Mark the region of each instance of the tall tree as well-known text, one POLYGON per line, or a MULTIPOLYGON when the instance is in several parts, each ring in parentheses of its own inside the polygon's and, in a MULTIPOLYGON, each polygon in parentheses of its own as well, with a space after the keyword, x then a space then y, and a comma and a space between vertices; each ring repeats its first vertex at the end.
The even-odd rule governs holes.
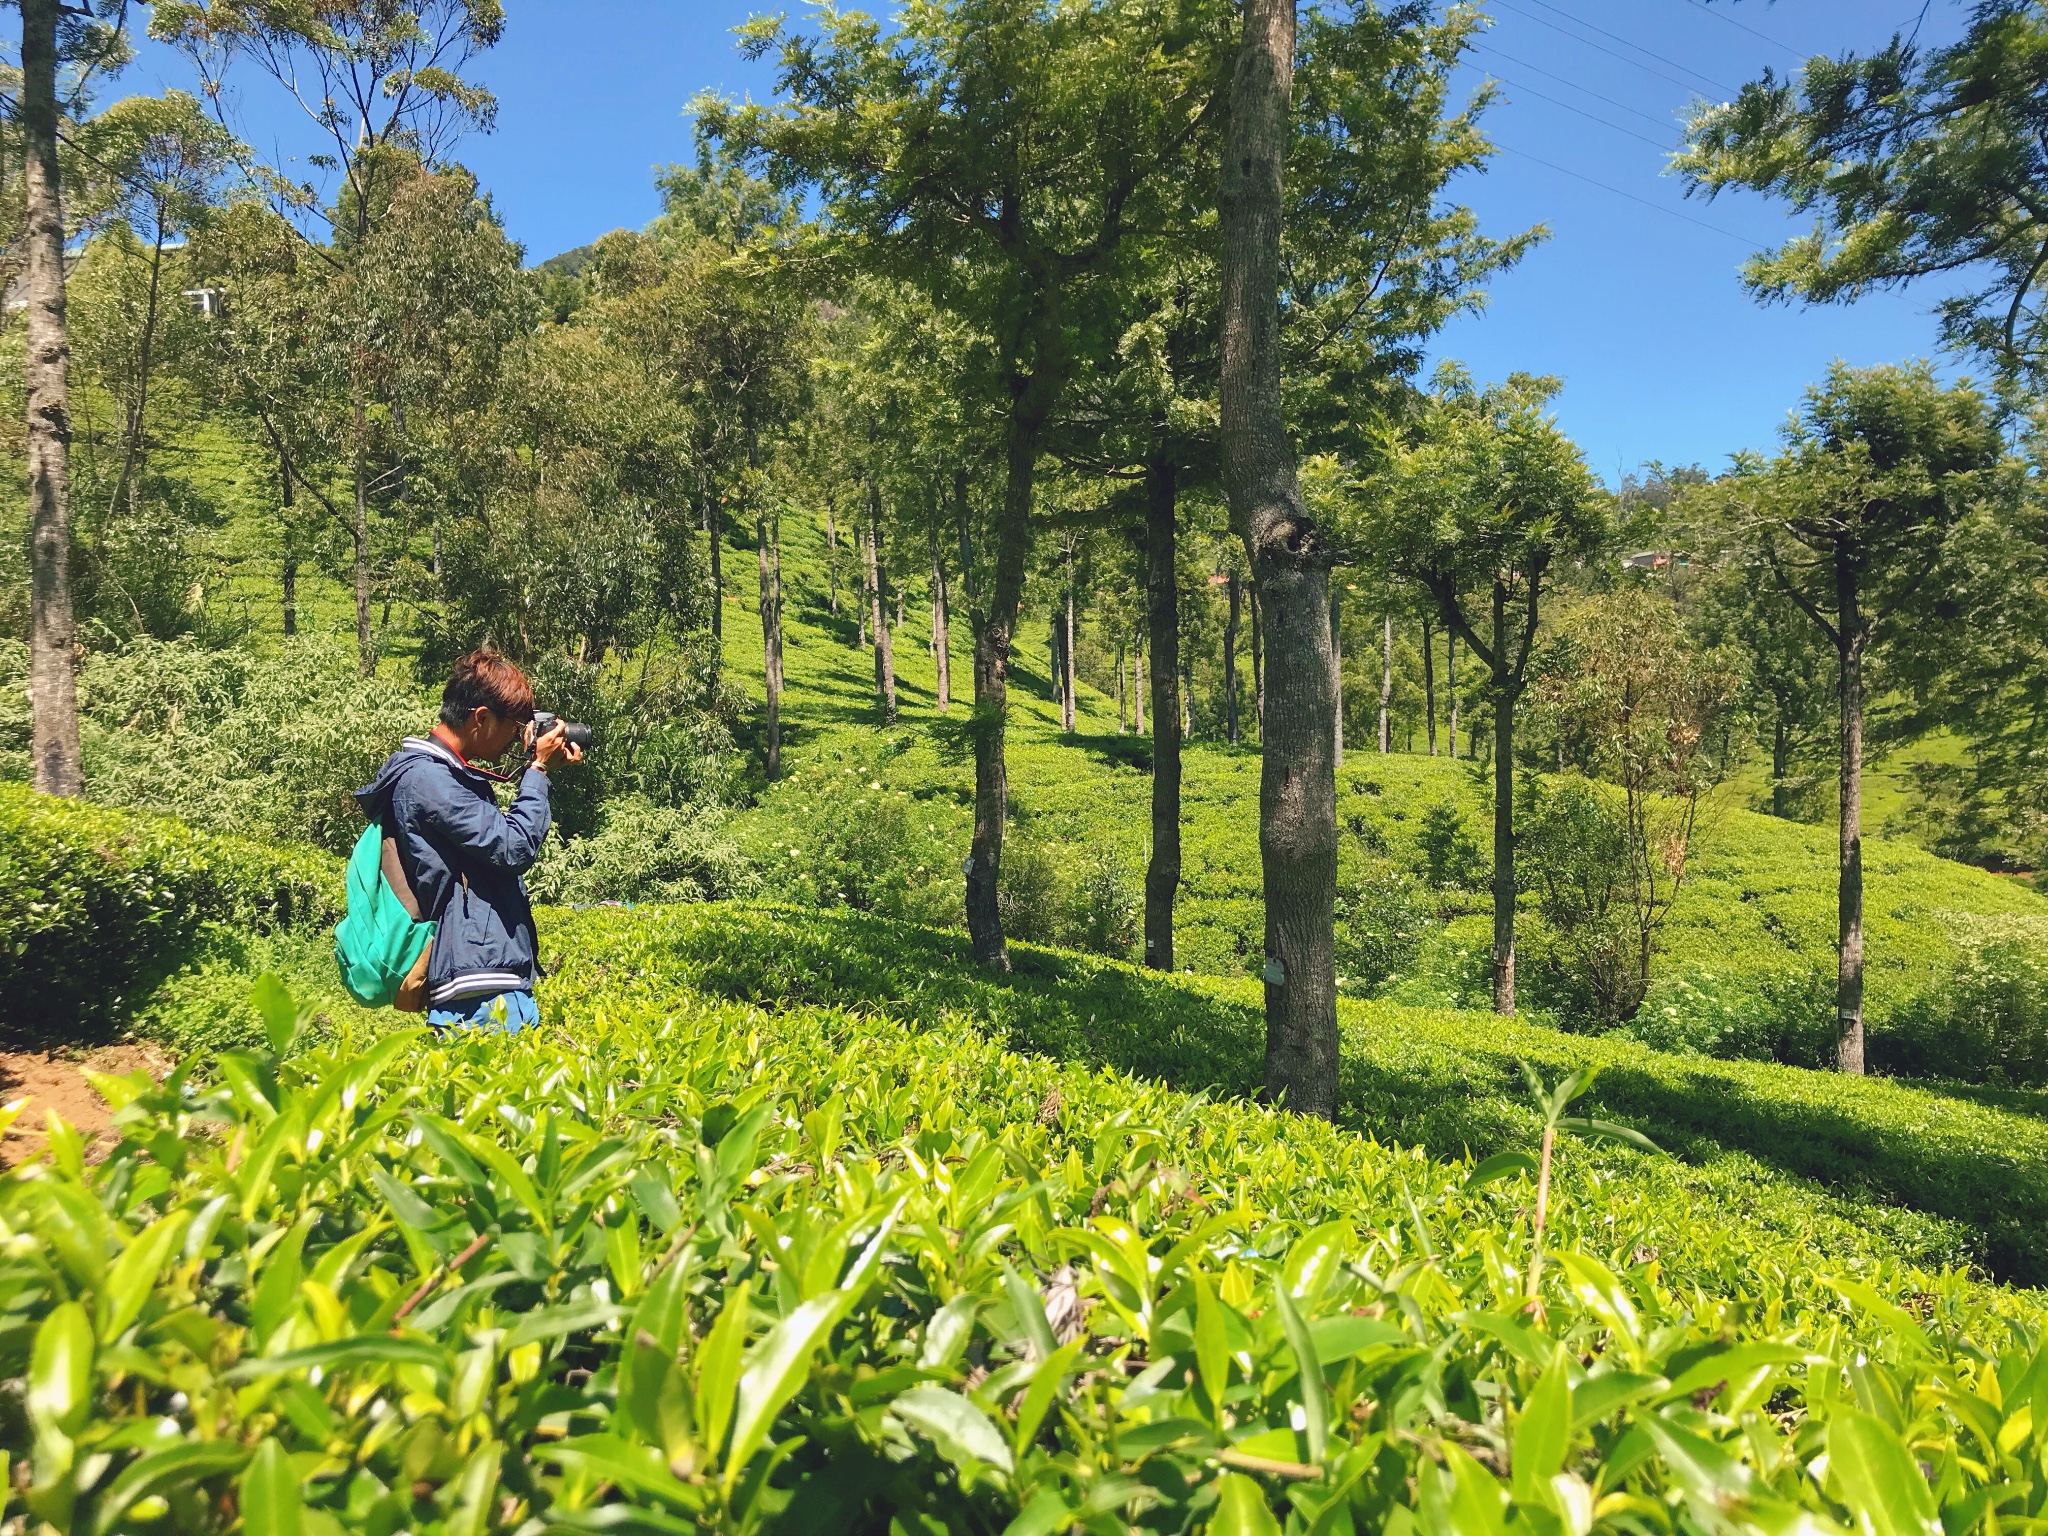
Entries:
MULTIPOLYGON (((337 342, 347 400, 348 532, 352 542, 358 661, 365 676, 375 670, 377 651, 370 614, 374 581, 373 504, 391 482, 379 483, 380 408, 389 406, 378 377, 382 320, 356 267, 377 247, 370 237, 391 206, 394 189, 424 168, 437 166, 464 132, 492 126, 496 104, 490 93, 462 78, 461 71, 502 34, 503 16, 497 0, 421 0, 414 4, 348 0, 316 10, 246 0, 161 0, 154 8, 150 33, 186 53, 199 73, 204 98, 220 113, 233 98, 226 85, 232 62, 244 59, 302 111, 318 148, 303 158, 332 178, 327 192, 273 167, 245 161, 247 177, 266 191, 276 212, 305 238, 305 256, 337 280, 318 311, 327 324, 347 333, 337 342)), ((305 488, 315 488, 297 468, 287 469, 305 488)))
POLYGON ((817 185, 846 254, 917 289, 932 305, 964 318, 991 340, 983 389, 1000 413, 1005 432, 1003 494, 976 630, 976 820, 966 874, 968 923, 977 960, 997 970, 1009 966, 997 896, 1009 796, 1004 741, 1010 655, 1032 541, 1035 478, 1055 411, 1079 358, 1113 334, 1114 268, 1130 237, 1161 226, 1192 144, 1208 127, 1225 7, 1213 0, 1179 0, 1156 6, 1050 6, 1039 0, 963 0, 957 5, 906 8, 888 33, 857 12, 824 11, 818 36, 792 32, 773 19, 748 24, 753 53, 780 50, 783 107, 700 100, 695 107, 709 132, 742 154, 762 156, 782 183, 817 185))
POLYGON ((1387 442, 1383 469, 1369 489, 1363 517, 1374 556, 1391 575, 1416 582, 1426 591, 1445 625, 1487 669, 1493 714, 1494 800, 1493 972, 1495 1010, 1506 1015, 1515 1011, 1516 877, 1513 779, 1516 705, 1528 686, 1530 656, 1539 626, 1545 577, 1554 563, 1584 560, 1604 551, 1610 537, 1607 510, 1577 449, 1544 412, 1557 381, 1515 374, 1503 385, 1479 391, 1456 369, 1445 369, 1408 429, 1387 442))
POLYGON ((27 460, 31 526, 31 671, 33 786, 42 793, 75 797, 84 792, 74 657, 74 623, 69 564, 71 540, 68 453, 71 431, 65 315, 64 222, 59 154, 58 37, 62 0, 22 0, 22 117, 24 130, 27 270, 27 460))
POLYGON ((1303 503, 1281 398, 1280 281, 1284 172, 1290 129, 1297 24, 1295 0, 1244 0, 1242 38, 1232 80, 1221 193, 1223 358, 1220 402, 1223 481, 1234 528, 1246 546, 1263 605, 1272 704, 1262 757, 1260 835, 1265 906, 1266 1095, 1304 1114, 1334 1116, 1338 1083, 1334 917, 1337 842, 1333 753, 1336 705, 1328 597, 1332 550, 1303 503))
POLYGON ((1889 640, 1910 646, 1913 618, 1933 619, 1943 598, 1941 563, 1948 537, 1974 505, 2004 494, 2004 444, 1983 398, 1966 384, 1944 389, 1925 364, 1857 370, 1839 364, 1808 395, 1784 434, 1784 450, 1767 464, 1744 461, 1732 490, 1746 504, 1761 557, 1784 592, 1809 618, 1836 652, 1839 752, 1837 1066, 1844 1074, 1864 1072, 1864 933, 1860 822, 1867 664, 1873 645, 1889 640))

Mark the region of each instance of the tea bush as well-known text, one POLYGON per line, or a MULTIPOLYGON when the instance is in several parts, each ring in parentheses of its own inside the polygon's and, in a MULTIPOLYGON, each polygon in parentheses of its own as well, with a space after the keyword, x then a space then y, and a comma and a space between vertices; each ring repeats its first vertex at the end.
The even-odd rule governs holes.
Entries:
MULTIPOLYGON (((294 1004, 275 982, 258 988, 270 1049, 221 1054, 213 1076, 101 1078, 121 1139, 97 1165, 60 1121, 47 1158, 0 1178, 1 1370, 26 1386, 4 1444, 27 1468, 7 1507, 54 1531, 317 1532, 1051 1531, 1552 1533, 1926 1531, 2032 1521, 2044 1499, 2031 1384, 2048 1373, 2036 1301, 1902 1263, 1847 1221, 1799 1227, 1684 1200, 1686 1172, 1670 1159, 1566 1149, 1548 1194, 1545 1278, 1530 1305, 1532 1158, 1431 1159, 1318 1123, 1002 1047, 957 1013, 905 1024, 828 1005, 767 1012, 698 995, 677 978, 718 918, 759 969, 797 974, 782 918, 707 909, 576 917, 543 1028, 515 1037, 401 1033, 293 1052, 294 1004)), ((836 918, 812 942, 870 920, 836 918)))
POLYGON ((310 848, 284 848, 193 831, 177 822, 34 794, 24 786, 0 783, 0 1027, 54 1039, 106 1030, 193 953, 211 924, 258 933, 313 928, 337 921, 343 897, 341 865, 310 848))
POLYGON ((676 808, 660 806, 636 795, 608 803, 595 834, 571 839, 551 835, 526 881, 535 900, 578 905, 606 902, 689 902, 749 895, 760 883, 752 863, 726 830, 727 815, 715 806, 676 808))

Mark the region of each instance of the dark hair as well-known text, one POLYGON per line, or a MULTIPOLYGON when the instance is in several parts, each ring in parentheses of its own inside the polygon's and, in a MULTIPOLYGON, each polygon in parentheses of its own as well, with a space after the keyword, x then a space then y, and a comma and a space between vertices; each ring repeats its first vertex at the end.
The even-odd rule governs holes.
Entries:
POLYGON ((459 727, 466 723, 476 708, 486 708, 503 720, 531 721, 535 712, 535 699, 531 686, 519 668, 497 652, 484 648, 459 657, 443 692, 440 719, 451 727, 459 727))

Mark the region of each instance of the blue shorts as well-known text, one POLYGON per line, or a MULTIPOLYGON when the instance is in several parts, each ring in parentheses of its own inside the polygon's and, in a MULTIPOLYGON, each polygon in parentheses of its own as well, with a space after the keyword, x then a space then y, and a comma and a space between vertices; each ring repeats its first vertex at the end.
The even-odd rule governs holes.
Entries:
POLYGON ((473 1028, 513 1033, 538 1024, 539 1017, 536 1000, 532 991, 509 991, 504 993, 463 1000, 446 1009, 429 1009, 426 1021, 438 1031, 454 1028, 473 1028))

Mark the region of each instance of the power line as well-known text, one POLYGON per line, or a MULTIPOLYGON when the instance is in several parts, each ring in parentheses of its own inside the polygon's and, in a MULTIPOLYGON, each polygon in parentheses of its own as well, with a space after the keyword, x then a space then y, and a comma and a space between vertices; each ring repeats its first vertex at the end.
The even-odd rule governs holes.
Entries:
POLYGON ((1474 42, 1471 48, 1502 58, 1520 68, 1529 70, 1659 127, 1668 130, 1673 127, 1671 120, 1643 112, 1615 99, 1594 91, 1570 79, 1508 54, 1489 43, 1474 42))
POLYGON ((1804 60, 1804 54, 1761 31, 1738 20, 1724 11, 1714 9, 1703 0, 1686 0, 1689 4, 1709 15, 1756 37, 1796 59, 1804 60))
POLYGON ((1760 253, 1767 249, 1743 236, 1578 172, 1505 144, 1495 144, 1496 148, 1649 208, 1739 242, 1760 253))
POLYGON ((1503 75, 1493 74, 1493 78, 1595 123, 1627 135, 1666 152, 1674 152, 1675 146, 1623 125, 1618 124, 1534 88, 1522 85, 1503 75))
MULTIPOLYGON (((1556 24, 1522 10, 1508 0, 1495 0, 1496 4, 1537 24, 1545 26, 1572 40, 1650 74, 1655 75, 1688 90, 1697 92, 1698 86, 1566 30, 1556 24)), ((1630 41, 1589 23, 1579 22, 1568 13, 1546 4, 1541 0, 1530 0, 1576 24, 1621 43, 1625 46, 1705 81, 1715 89, 1733 95, 1735 89, 1630 41)))

